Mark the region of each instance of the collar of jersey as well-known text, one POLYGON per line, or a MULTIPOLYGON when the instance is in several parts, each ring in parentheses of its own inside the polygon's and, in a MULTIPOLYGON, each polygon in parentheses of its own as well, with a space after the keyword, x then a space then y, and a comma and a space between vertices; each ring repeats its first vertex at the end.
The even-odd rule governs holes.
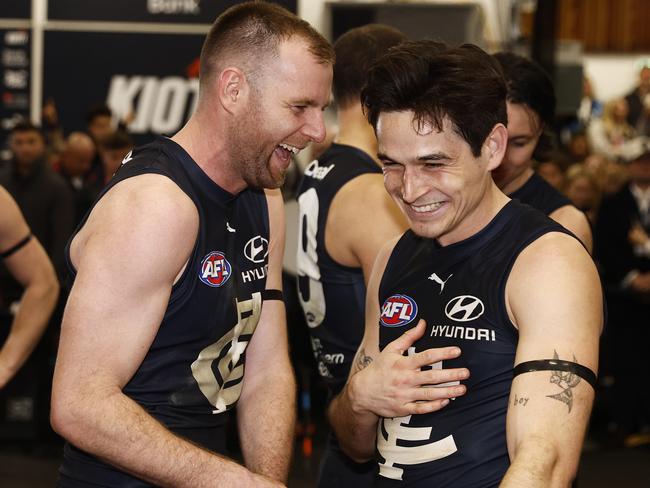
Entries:
POLYGON ((160 137, 161 143, 176 155, 186 170, 192 178, 192 180, 203 192, 207 197, 216 202, 224 205, 233 201, 238 196, 227 191, 221 187, 208 176, 190 155, 186 152, 184 148, 168 137, 160 137))

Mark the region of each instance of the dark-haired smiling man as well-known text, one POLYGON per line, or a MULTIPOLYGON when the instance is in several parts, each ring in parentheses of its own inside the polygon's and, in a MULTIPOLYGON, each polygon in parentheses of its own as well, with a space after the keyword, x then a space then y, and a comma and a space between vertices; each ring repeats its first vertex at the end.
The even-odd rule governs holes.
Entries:
POLYGON ((365 335, 346 386, 330 407, 330 417, 343 450, 358 462, 379 455, 378 487, 567 487, 574 476, 594 395, 598 354, 598 339, 603 320, 600 282, 590 255, 573 235, 537 210, 510 200, 495 185, 489 173, 500 164, 507 147, 506 87, 496 61, 474 45, 452 48, 421 40, 391 49, 371 70, 361 101, 377 135, 379 158, 383 164, 385 186, 409 222, 410 229, 383 249, 376 261, 368 286, 365 335))

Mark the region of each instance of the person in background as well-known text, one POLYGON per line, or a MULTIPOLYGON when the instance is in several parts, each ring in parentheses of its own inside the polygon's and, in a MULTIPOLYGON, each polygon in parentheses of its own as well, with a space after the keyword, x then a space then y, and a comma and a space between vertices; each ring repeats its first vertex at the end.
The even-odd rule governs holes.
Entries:
POLYGON ((592 233, 587 217, 581 212, 563 195, 542 179, 533 169, 534 161, 541 162, 549 159, 553 146, 551 130, 553 124, 556 99, 552 83, 546 72, 536 63, 513 53, 502 52, 494 55, 503 70, 508 90, 507 100, 508 120, 508 147, 502 162, 492 173, 495 182, 502 191, 511 198, 533 206, 575 234, 590 251, 592 247, 592 233))
POLYGON ((102 186, 107 184, 113 176, 129 153, 134 147, 134 142, 127 132, 118 130, 113 132, 105 137, 99 148, 99 153, 102 163, 102 171, 104 178, 102 186))
POLYGON ((650 424, 650 389, 638 387, 645 382, 650 374, 650 356, 647 352, 647 345, 650 340, 650 329, 648 319, 650 315, 650 247, 646 238, 650 231, 650 152, 646 149, 628 164, 629 182, 617 193, 605 197, 600 206, 594 231, 595 257, 599 264, 607 295, 610 330, 613 346, 614 393, 619 400, 615 405, 614 415, 618 428, 618 435, 625 445, 633 447, 641 443, 650 443, 650 436, 646 435, 650 424))
POLYGON ((9 164, 0 175, 0 184, 13 196, 32 231, 46 251, 54 266, 61 282, 66 274, 64 250, 67 241, 73 230, 75 215, 73 196, 64 179, 53 170, 46 160, 46 149, 45 140, 39 128, 29 122, 23 122, 16 125, 9 134, 9 147, 13 156, 9 164))
POLYGON ((9 272, 22 288, 22 293, 16 302, 7 303, 7 298, 0 289, 0 398, 3 390, 17 374, 37 344, 45 329, 56 304, 59 290, 59 284, 52 264, 37 238, 33 236, 17 205, 8 192, 0 186, 0 258, 9 272))
MULTIPOLYGON (((406 223, 384 188, 380 165, 376 158, 377 142, 372 128, 363 114, 360 97, 369 67, 390 48, 406 40, 406 36, 393 28, 376 23, 346 31, 334 44, 336 59, 334 67, 333 92, 337 107, 339 130, 333 144, 307 167, 298 192, 300 215, 298 253, 298 294, 308 328, 319 374, 327 385, 330 398, 338 394, 345 384, 354 356, 363 336, 364 313, 366 285, 377 254, 386 242, 405 230, 406 223)), ((334 435, 330 435, 322 463, 318 486, 325 488, 335 486, 353 486, 360 488, 374 486, 376 463, 356 464, 341 451, 334 435)))

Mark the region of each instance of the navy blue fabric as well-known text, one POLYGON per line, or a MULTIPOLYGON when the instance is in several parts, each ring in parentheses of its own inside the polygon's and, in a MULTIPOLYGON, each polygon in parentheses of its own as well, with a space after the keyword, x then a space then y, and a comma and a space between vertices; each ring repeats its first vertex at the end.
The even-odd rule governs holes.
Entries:
POLYGON ((379 301, 381 305, 380 332, 380 349, 417 324, 420 318, 426 320, 426 333, 414 345, 413 353, 436 347, 459 346, 462 351, 461 357, 433 366, 445 368, 467 367, 471 377, 465 381, 467 392, 436 413, 381 420, 377 448, 380 459, 378 487, 462 487, 485 488, 498 486, 509 465, 506 441, 506 415, 518 334, 508 317, 505 302, 505 283, 516 258, 527 245, 548 232, 568 232, 561 226, 529 206, 511 200, 483 230, 466 240, 444 247, 439 246, 435 240, 420 238, 408 230, 398 242, 388 262, 380 284, 379 301))
MULTIPOLYGON (((124 163, 100 197, 125 179, 149 173, 159 174, 169 178, 184 191, 196 206, 199 216, 199 230, 191 256, 184 272, 173 288, 168 305, 156 336, 140 367, 122 391, 169 429, 210 450, 223 453, 225 449, 225 425, 239 395, 234 393, 242 384, 245 353, 233 352, 233 343, 248 343, 259 317, 266 277, 269 231, 268 211, 265 193, 260 190, 246 190, 237 195, 230 194, 214 183, 179 145, 169 139, 160 138, 153 143, 134 150, 129 161, 124 163), (192 368, 199 368, 204 373, 202 389, 192 368), (214 391, 211 399, 203 391, 214 391)), ((142 482, 109 466, 72 445, 67 444, 61 469, 60 486, 148 486, 142 482)), ((69 261, 69 244, 66 253, 73 279, 75 271, 69 261)))

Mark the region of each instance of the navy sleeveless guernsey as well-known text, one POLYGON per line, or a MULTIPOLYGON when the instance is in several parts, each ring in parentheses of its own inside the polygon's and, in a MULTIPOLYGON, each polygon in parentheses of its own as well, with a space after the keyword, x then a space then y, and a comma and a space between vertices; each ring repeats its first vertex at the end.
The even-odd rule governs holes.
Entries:
POLYGON ((527 204, 541 211, 546 215, 549 215, 556 210, 567 205, 573 206, 573 204, 568 198, 553 187, 535 172, 523 186, 508 196, 514 200, 518 200, 522 203, 527 204))
MULTIPOLYGON (((195 244, 185 270, 173 287, 168 305, 156 336, 140 367, 122 391, 168 429, 214 452, 225 453, 225 424, 240 395, 244 372, 245 349, 259 321, 266 278, 269 231, 268 211, 265 193, 260 190, 246 190, 237 195, 230 194, 214 183, 181 147, 169 139, 161 138, 152 143, 134 150, 99 197, 125 179, 151 173, 162 175, 172 180, 195 203, 199 216, 199 228, 195 244)), ((105 486, 141 487, 150 485, 107 464, 67 443, 60 472, 59 487, 105 486)), ((76 272, 69 261, 69 244, 66 254, 73 280, 76 272)))
POLYGON ((436 347, 459 346, 463 352, 459 358, 434 364, 431 368, 452 368, 465 367, 470 370, 466 394, 453 400, 437 413, 380 419, 377 440, 379 467, 378 486, 455 488, 460 487, 485 488, 498 486, 509 465, 506 441, 506 418, 518 333, 507 314, 505 300, 506 281, 517 256, 532 242, 548 232, 570 233, 558 224, 530 206, 510 200, 486 227, 470 238, 445 247, 439 246, 435 240, 420 238, 408 230, 399 241, 389 259, 380 284, 380 349, 417 324, 420 318, 426 320, 426 333, 414 345, 409 354, 436 347))
MULTIPOLYGON (((368 154, 352 146, 333 144, 330 148, 307 167, 298 192, 300 219, 298 251, 298 295, 309 329, 313 352, 317 362, 319 374, 325 382, 332 397, 338 394, 345 384, 353 360, 363 336, 364 326, 366 289, 362 269, 341 265, 330 256, 325 247, 325 229, 330 206, 338 191, 347 183, 360 175, 381 173, 381 169, 368 154)), ((334 435, 331 431, 321 465, 318 486, 323 488, 333 486, 353 486, 363 488, 373 486, 376 470, 376 462, 359 464, 354 462, 342 452, 334 435)))
POLYGON ((381 173, 381 169, 365 152, 350 146, 334 144, 319 159, 314 161, 307 167, 298 192, 298 199, 300 210, 300 226, 298 252, 298 284, 300 300, 310 332, 314 354, 318 364, 319 373, 335 396, 340 391, 346 382, 350 368, 364 332, 365 298, 366 292, 362 269, 344 266, 334 261, 325 248, 325 229, 330 206, 338 191, 347 183, 358 176, 369 173, 381 173))

